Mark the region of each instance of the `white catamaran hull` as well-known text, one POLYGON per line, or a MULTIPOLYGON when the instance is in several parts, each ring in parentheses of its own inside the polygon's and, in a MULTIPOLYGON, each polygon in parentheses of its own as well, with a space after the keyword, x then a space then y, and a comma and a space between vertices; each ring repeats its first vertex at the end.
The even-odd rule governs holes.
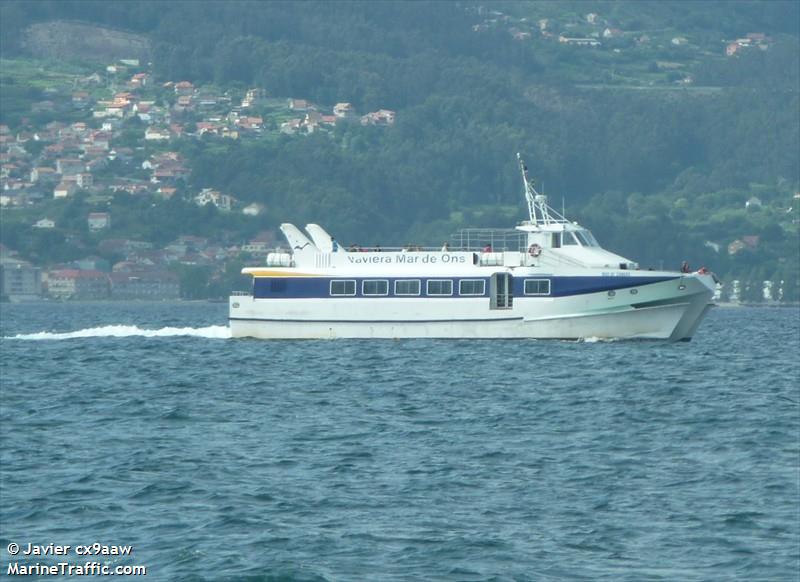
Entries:
POLYGON ((362 249, 355 245, 346 251, 319 224, 307 224, 304 233, 290 222, 280 225, 289 249, 269 254, 264 267, 246 267, 242 272, 253 277, 252 294, 236 294, 229 299, 231 336, 271 339, 416 338, 654 339, 684 341, 691 339, 708 310, 715 287, 715 277, 704 268, 692 274, 684 261, 681 272, 642 270, 637 263, 602 248, 590 232, 551 209, 545 196, 537 192, 519 153, 517 157, 530 218, 511 229, 463 229, 437 250, 410 245, 400 249, 362 249))
POLYGON ((495 339, 510 338, 553 339, 657 339, 677 341, 690 339, 710 306, 711 288, 697 276, 639 287, 636 295, 603 292, 559 298, 518 298, 511 309, 490 310, 487 298, 443 300, 432 302, 398 298, 368 299, 359 298, 262 300, 247 296, 232 296, 230 302, 230 326, 232 336, 271 339, 396 338, 478 338, 495 339))

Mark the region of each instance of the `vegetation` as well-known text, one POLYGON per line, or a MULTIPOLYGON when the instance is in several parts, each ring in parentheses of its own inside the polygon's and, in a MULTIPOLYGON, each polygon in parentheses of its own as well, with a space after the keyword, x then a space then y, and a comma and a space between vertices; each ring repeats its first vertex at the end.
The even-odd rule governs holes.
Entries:
MULTIPOLYGON (((269 219, 256 221, 215 216, 178 200, 152 207, 114 199, 114 216, 124 216, 125 233, 152 241, 193 233, 239 236, 285 221, 322 223, 345 242, 440 244, 444 232, 525 215, 514 155, 519 151, 555 205, 594 230, 602 244, 649 266, 677 267, 684 258, 699 267, 702 263, 726 278, 785 281, 797 298, 799 211, 794 195, 800 190, 800 16, 797 2, 695 2, 689 11, 682 2, 499 2, 482 7, 477 3, 421 2, 304 2, 300 3, 208 2, 202 11, 185 2, 109 3, 66 1, 48 3, 4 2, 1 23, 3 57, 22 53, 25 25, 49 19, 74 19, 123 28, 149 36, 158 80, 188 80, 238 91, 257 86, 274 98, 298 97, 327 106, 346 100, 363 113, 382 107, 397 110, 397 121, 391 129, 340 124, 333 133, 233 141, 214 138, 181 141, 177 146, 193 168, 187 192, 210 187, 268 206, 269 219), (598 48, 569 46, 539 34, 539 19, 548 19, 552 34, 592 34, 605 28, 586 24, 589 12, 623 33, 598 48), (769 47, 726 58, 724 42, 758 31, 770 37, 769 47), (759 236, 758 247, 728 255, 728 244, 745 236, 759 236), (532 33, 523 41, 514 39, 511 29, 532 33), (678 37, 687 39, 686 47, 671 41, 678 37)), ((4 102, 9 93, 18 103, 42 88, 19 79, 11 89, 3 82, 4 102)), ((4 242, 16 231, 5 225, 4 242)))

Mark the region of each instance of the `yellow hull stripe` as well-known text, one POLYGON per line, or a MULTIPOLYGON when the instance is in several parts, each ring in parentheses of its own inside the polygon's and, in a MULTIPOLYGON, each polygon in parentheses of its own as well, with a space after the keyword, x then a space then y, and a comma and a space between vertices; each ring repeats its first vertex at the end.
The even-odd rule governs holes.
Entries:
POLYGON ((290 271, 266 270, 246 268, 242 270, 242 274, 249 275, 256 277, 317 277, 320 275, 290 271))

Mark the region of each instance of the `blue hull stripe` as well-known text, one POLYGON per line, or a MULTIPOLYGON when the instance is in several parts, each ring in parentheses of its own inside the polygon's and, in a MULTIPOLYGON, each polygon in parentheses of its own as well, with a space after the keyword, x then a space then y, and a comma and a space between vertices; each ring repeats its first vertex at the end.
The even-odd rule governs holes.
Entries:
MULTIPOLYGON (((357 277, 295 277, 283 277, 279 278, 265 277, 255 277, 253 281, 253 297, 261 299, 330 298, 330 281, 335 280, 356 280, 356 295, 348 296, 368 299, 399 298, 436 300, 441 299, 489 297, 490 277, 357 277), (445 296, 429 296, 425 294, 427 279, 449 279, 453 281, 453 295, 445 296), (458 296, 459 281, 463 279, 481 279, 485 281, 485 293, 481 295, 458 296), (388 280, 388 296, 363 296, 361 283, 365 280, 388 280), (394 283, 398 280, 419 280, 422 293, 415 296, 394 294, 394 283)), ((679 276, 588 276, 562 277, 549 275, 537 276, 533 275, 513 278, 513 296, 520 298, 525 297, 534 298, 571 296, 644 286, 671 280, 677 280, 679 276), (544 295, 530 296, 524 294, 524 283, 525 279, 549 280, 551 292, 549 296, 544 295)))

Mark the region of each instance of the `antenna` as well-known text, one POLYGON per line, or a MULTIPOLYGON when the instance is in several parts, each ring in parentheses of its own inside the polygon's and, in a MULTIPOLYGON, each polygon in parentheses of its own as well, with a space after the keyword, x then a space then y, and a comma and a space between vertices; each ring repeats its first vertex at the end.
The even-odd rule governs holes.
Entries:
POLYGON ((528 208, 529 216, 531 225, 536 226, 547 225, 553 223, 564 223, 568 222, 565 218, 547 204, 547 196, 540 194, 534 189, 533 180, 529 179, 527 168, 522 159, 520 153, 517 153, 517 158, 525 189, 525 196, 528 208))
POLYGON ((527 167, 524 163, 519 152, 517 154, 518 164, 522 175, 525 192, 525 196, 528 208, 530 223, 535 225, 537 222, 535 208, 535 192, 528 178, 527 167))

